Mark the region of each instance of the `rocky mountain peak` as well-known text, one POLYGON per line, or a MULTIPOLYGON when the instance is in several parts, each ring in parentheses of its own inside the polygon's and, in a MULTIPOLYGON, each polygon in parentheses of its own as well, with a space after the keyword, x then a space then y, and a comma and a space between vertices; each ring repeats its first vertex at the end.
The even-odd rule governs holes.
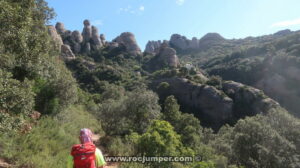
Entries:
POLYGON ((137 42, 135 37, 133 33, 129 32, 125 32, 123 33, 112 41, 115 42, 116 42, 124 46, 125 46, 126 50, 131 54, 135 56, 140 55, 141 55, 141 50, 139 46, 138 47, 137 42))
MULTIPOLYGON (((78 30, 72 31, 65 29, 64 24, 60 22, 56 23, 55 27, 49 25, 49 33, 53 40, 60 46, 65 45, 62 51, 67 51, 67 53, 62 53, 65 57, 69 54, 68 58, 75 58, 73 54, 85 53, 89 53, 93 50, 98 50, 104 47, 108 47, 109 50, 120 47, 124 47, 127 52, 135 56, 142 54, 141 50, 138 45, 135 37, 133 33, 127 32, 123 33, 111 42, 107 42, 104 34, 99 35, 99 29, 95 26, 91 25, 90 21, 86 19, 83 22, 83 29, 81 33, 78 30)), ((160 44, 156 44, 156 48, 160 48, 160 44)))
POLYGON ((200 39, 200 42, 207 41, 219 41, 224 40, 226 39, 219 34, 217 33, 208 33, 200 39))

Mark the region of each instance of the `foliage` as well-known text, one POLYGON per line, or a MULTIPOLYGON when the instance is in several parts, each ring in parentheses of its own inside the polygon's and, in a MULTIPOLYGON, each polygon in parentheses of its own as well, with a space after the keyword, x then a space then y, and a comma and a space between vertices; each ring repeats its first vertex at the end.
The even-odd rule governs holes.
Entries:
POLYGON ((0 92, 1 98, 0 105, 1 111, 15 115, 21 114, 26 115, 30 114, 32 112, 33 108, 34 101, 33 100, 34 94, 31 90, 31 85, 30 83, 27 79, 23 82, 21 82, 12 78, 12 74, 4 71, 0 70, 0 92))
POLYGON ((101 108, 98 114, 99 119, 102 120, 103 128, 108 135, 123 135, 130 130, 141 133, 143 133, 151 122, 151 120, 160 118, 160 107, 157 103, 159 98, 153 92, 144 90, 135 90, 137 91, 129 92, 125 95, 119 100, 114 100, 110 99, 101 104, 101 108))
MULTIPOLYGON (((163 156, 192 156, 194 152, 190 149, 185 148, 182 143, 181 140, 180 136, 176 133, 171 125, 167 122, 166 121, 154 120, 153 122, 148 129, 147 132, 142 135, 139 140, 138 145, 139 152, 144 156, 163 156)), ((170 167, 171 163, 165 162, 161 163, 151 162, 150 165, 154 167, 156 166, 163 167, 170 167)))
POLYGON ((3 157, 13 161, 16 166, 25 167, 55 167, 59 168, 65 167, 67 158, 70 152, 72 145, 79 143, 78 135, 81 128, 90 128, 94 132, 99 134, 103 134, 103 132, 98 121, 90 114, 88 112, 84 111, 82 107, 78 106, 74 107, 71 107, 60 113, 55 117, 46 117, 40 120, 38 124, 33 128, 29 134, 24 135, 20 135, 16 133, 10 132, 6 132, 5 134, 1 134, 0 140, 1 144, 6 144, 2 147, 0 157, 3 157))
POLYGON ((0 132, 2 132, 19 129, 23 125, 24 120, 28 115, 32 113, 34 106, 34 98, 35 94, 32 91, 31 82, 26 79, 22 82, 19 81, 12 78, 12 74, 4 71, 0 69, 0 132))
POLYGON ((9 55, 10 62, 14 62, 11 68, 14 69, 14 76, 18 79, 23 80, 25 77, 32 78, 38 74, 42 69, 41 64, 45 61, 43 57, 45 57, 50 51, 49 38, 44 24, 47 20, 52 18, 53 14, 50 8, 46 7, 46 3, 42 0, 34 1, 36 0, 14 1, 8 1, 4 0, 0 2, 1 9, 0 18, 1 25, 0 26, 1 33, 0 38, 0 45, 3 46, 3 51, 2 51, 4 55, 9 55))
POLYGON ((177 102, 177 101, 174 96, 171 96, 167 97, 164 103, 164 112, 163 110, 164 118, 165 120, 170 122, 173 125, 177 125, 177 123, 180 119, 181 115, 181 113, 179 109, 180 107, 178 103, 177 102))
POLYGON ((208 85, 214 86, 219 89, 223 88, 222 87, 222 78, 219 76, 211 76, 207 82, 205 83, 208 85))
POLYGON ((229 158, 231 162, 243 165, 247 167, 295 167, 299 166, 299 143, 296 137, 299 136, 299 131, 297 131, 293 128, 299 128, 299 120, 293 118, 285 111, 281 109, 277 109, 266 116, 249 117, 243 120, 240 120, 233 128, 222 128, 218 134, 216 140, 211 142, 215 148, 219 153, 223 154, 229 158), (283 127, 283 121, 290 123, 284 127, 284 134, 282 131, 283 127), (290 134, 293 138, 289 138, 290 134))

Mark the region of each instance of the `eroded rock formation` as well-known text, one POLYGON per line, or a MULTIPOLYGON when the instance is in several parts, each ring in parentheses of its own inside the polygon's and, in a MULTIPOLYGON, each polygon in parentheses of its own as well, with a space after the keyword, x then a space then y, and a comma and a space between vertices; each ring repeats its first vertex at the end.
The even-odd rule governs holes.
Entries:
POLYGON ((63 42, 61 37, 57 32, 56 28, 53 26, 48 26, 48 32, 51 37, 52 38, 54 42, 56 47, 57 47, 57 49, 61 50, 61 46, 63 45, 63 42))
POLYGON ((70 60, 75 59, 75 56, 72 51, 70 46, 65 44, 61 46, 61 58, 66 61, 70 60))
MULTIPOLYGON (((90 20, 83 20, 84 27, 81 33, 78 30, 72 31, 65 29, 64 24, 60 22, 56 23, 55 29, 53 26, 49 26, 49 33, 54 40, 57 44, 59 49, 63 48, 64 52, 62 58, 72 58, 74 54, 88 54, 95 50, 99 50, 106 47, 110 50, 117 48, 121 49, 118 51, 126 52, 134 56, 142 55, 141 50, 137 44, 134 34, 127 32, 123 33, 112 41, 113 42, 106 41, 105 35, 103 34, 100 35, 97 27, 91 25, 90 20), (65 45, 62 48, 63 43, 65 45)), ((156 45, 157 49, 160 45, 156 45)))
POLYGON ((160 48, 162 43, 161 43, 160 39, 159 41, 148 41, 147 46, 146 44, 145 52, 151 54, 157 54, 160 48))
POLYGON ((140 55, 141 55, 141 50, 137 44, 134 34, 133 34, 129 32, 124 32, 126 33, 123 33, 115 39, 112 41, 118 43, 120 45, 126 46, 125 47, 127 52, 135 56, 140 55))
POLYGON ((252 116, 258 114, 263 114, 267 113, 271 109, 279 107, 278 103, 272 99, 266 96, 262 91, 249 86, 243 85, 243 84, 231 81, 225 81, 222 85, 222 89, 217 89, 216 87, 204 84, 195 84, 184 78, 175 77, 171 78, 160 79, 153 82, 152 86, 157 92, 160 96, 160 97, 170 95, 174 95, 178 101, 181 105, 182 111, 192 113, 199 118, 204 125, 210 126, 215 129, 217 129, 226 123, 230 123, 232 124, 239 119, 248 116, 252 116), (170 86, 163 91, 161 90, 157 90, 158 87, 161 82, 167 82, 170 86))

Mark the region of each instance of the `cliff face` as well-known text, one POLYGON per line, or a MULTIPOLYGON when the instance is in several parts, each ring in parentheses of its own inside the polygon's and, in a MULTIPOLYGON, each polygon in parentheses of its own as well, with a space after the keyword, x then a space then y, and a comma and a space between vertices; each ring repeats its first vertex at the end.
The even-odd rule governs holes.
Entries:
POLYGON ((226 123, 234 124, 237 120, 246 116, 252 116, 258 114, 264 114, 273 108, 279 107, 279 104, 275 101, 264 95, 262 91, 236 82, 230 81, 225 81, 222 85, 222 89, 217 89, 216 87, 204 84, 195 84, 191 82, 188 79, 175 77, 173 78, 168 78, 157 80, 152 83, 152 88, 157 91, 161 98, 163 98, 167 95, 174 95, 180 104, 183 111, 185 112, 192 113, 201 120, 202 124, 217 129, 226 123), (169 83, 169 87, 163 90, 159 89, 159 85, 163 82, 169 83))

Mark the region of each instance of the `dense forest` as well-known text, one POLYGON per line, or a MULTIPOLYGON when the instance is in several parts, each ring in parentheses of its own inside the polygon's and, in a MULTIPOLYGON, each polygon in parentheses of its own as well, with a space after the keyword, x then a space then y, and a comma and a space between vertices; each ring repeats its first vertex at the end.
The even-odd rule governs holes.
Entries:
POLYGON ((293 67, 299 67, 299 37, 297 32, 269 37, 231 41, 222 39, 220 43, 209 40, 201 49, 183 50, 166 41, 161 44, 155 53, 141 52, 132 33, 123 33, 111 42, 107 42, 89 22, 85 19, 83 32, 65 30, 62 23, 49 27, 49 21, 55 17, 55 11, 43 0, 0 0, 0 158, 0 166, 2 161, 11 167, 64 167, 72 145, 78 143, 78 133, 81 128, 88 128, 102 137, 97 145, 103 147, 108 155, 121 156, 201 156, 201 161, 185 163, 182 162, 119 163, 118 167, 125 168, 161 167, 192 168, 300 168, 300 120, 292 114, 298 115, 298 77, 294 75, 293 67), (283 76, 287 82, 281 87, 295 89, 295 94, 285 97, 285 92, 276 93, 266 90, 263 83, 278 75, 283 76), (186 66, 193 62, 193 67, 186 66))

